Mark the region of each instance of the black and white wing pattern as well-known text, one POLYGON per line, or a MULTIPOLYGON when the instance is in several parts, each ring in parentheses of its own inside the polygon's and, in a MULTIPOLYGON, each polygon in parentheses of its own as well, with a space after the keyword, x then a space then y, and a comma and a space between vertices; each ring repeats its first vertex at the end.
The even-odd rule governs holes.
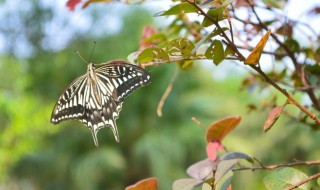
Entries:
POLYGON ((86 125, 91 129, 95 145, 98 146, 97 133, 102 127, 111 127, 114 135, 117 142, 119 142, 119 137, 116 122, 122 107, 122 103, 125 98, 135 90, 149 84, 151 81, 151 76, 147 71, 135 65, 133 65, 121 60, 117 60, 99 65, 89 64, 86 74, 79 77, 72 82, 59 98, 53 110, 50 123, 57 124, 65 120, 77 119, 86 125))

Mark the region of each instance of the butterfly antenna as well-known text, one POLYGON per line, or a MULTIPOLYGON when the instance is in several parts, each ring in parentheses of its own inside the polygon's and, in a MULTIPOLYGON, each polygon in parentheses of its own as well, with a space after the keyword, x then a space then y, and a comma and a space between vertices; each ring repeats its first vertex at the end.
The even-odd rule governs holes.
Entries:
POLYGON ((90 62, 91 62, 91 58, 96 45, 96 42, 94 40, 94 45, 90 54, 89 61, 90 62))
POLYGON ((80 55, 79 51, 75 50, 75 54, 76 52, 80 58, 87 64, 89 63, 80 55))

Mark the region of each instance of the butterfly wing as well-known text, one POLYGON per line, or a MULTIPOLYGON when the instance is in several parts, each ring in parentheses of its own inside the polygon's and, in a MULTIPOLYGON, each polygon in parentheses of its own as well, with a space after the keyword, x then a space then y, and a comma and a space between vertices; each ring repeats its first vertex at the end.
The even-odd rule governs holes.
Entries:
POLYGON ((87 77, 86 75, 82 75, 73 81, 66 90, 62 93, 54 107, 51 117, 51 123, 56 124, 60 123, 62 121, 72 119, 80 119, 84 115, 85 109, 84 91, 85 91, 87 81, 87 77))
POLYGON ((93 77, 92 79, 88 74, 81 76, 72 82, 68 88, 62 93, 57 102, 52 113, 51 121, 54 125, 64 120, 73 119, 78 119, 91 129, 95 145, 98 146, 97 133, 102 127, 111 127, 117 142, 119 142, 119 137, 116 122, 122 107, 122 101, 135 90, 150 83, 151 81, 151 77, 147 71, 139 67, 120 60, 116 60, 101 65, 96 67, 96 66, 89 65, 89 70, 94 68, 93 77))
MULTIPOLYGON (((85 124, 92 129, 92 132, 95 143, 97 146, 97 133, 99 129, 106 127, 111 127, 115 137, 116 141, 119 142, 119 137, 117 128, 116 124, 116 120, 119 116, 122 106, 122 102, 130 93, 139 88, 150 83, 151 82, 151 78, 148 72, 139 67, 130 64, 124 61, 118 60, 114 60, 116 61, 109 62, 97 67, 94 72, 96 76, 97 84, 97 96, 93 95, 89 98, 86 109, 85 108, 86 112, 82 120, 85 124), (97 101, 97 97, 102 97, 101 102, 97 101)), ((91 84, 89 91, 93 91, 94 87, 91 84)))
POLYGON ((151 83, 151 77, 149 73, 145 70, 135 65, 126 62, 121 60, 115 60, 102 65, 96 69, 96 73, 99 78, 105 83, 112 85, 111 91, 112 90, 111 94, 115 101, 121 102, 129 95, 134 91, 138 89, 151 83))

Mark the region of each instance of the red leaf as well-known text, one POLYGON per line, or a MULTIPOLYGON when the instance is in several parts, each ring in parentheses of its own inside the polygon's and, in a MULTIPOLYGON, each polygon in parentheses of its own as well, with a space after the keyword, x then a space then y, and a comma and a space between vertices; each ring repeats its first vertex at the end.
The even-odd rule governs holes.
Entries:
POLYGON ((313 7, 310 11, 309 9, 308 14, 313 15, 314 14, 315 15, 316 14, 320 14, 320 6, 315 6, 317 7, 313 7))
POLYGON ((232 117, 227 117, 213 123, 211 125, 207 130, 206 133, 206 138, 207 142, 215 141, 217 140, 222 141, 223 138, 240 123, 241 119, 241 117, 239 116, 236 116, 232 117))
POLYGON ((74 11, 75 8, 77 4, 78 4, 82 1, 80 0, 68 0, 66 4, 66 5, 69 9, 70 11, 74 11))
POLYGON ((127 187, 126 188, 125 190, 158 190, 158 179, 154 177, 150 178, 149 178, 141 180, 135 184, 127 187))
POLYGON ((264 131, 267 132, 270 128, 271 130, 271 128, 277 120, 281 114, 286 104, 279 106, 272 109, 269 113, 267 120, 265 122, 264 127, 264 131))
POLYGON ((218 139, 217 141, 213 141, 208 143, 206 147, 206 149, 208 157, 211 161, 215 161, 217 156, 217 151, 219 150, 223 151, 221 150, 225 150, 224 149, 220 141, 218 139))
POLYGON ((152 46, 153 45, 155 45, 155 43, 148 41, 146 41, 147 39, 153 35, 158 33, 158 30, 152 25, 149 25, 145 26, 142 30, 142 35, 140 41, 140 49, 142 50, 152 46))
POLYGON ((112 1, 110 0, 87 0, 83 5, 82 7, 83 9, 90 5, 92 3, 103 2, 107 2, 105 3, 112 1))

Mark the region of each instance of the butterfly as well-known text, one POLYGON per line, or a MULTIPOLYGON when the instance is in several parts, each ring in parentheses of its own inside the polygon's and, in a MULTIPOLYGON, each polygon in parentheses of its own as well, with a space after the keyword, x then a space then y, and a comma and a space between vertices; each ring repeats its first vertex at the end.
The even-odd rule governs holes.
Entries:
POLYGON ((87 68, 87 73, 75 79, 64 91, 60 96, 54 107, 51 117, 51 123, 57 124, 65 120, 79 120, 89 128, 91 129, 94 142, 97 147, 98 145, 97 134, 100 128, 109 127, 112 129, 116 141, 119 142, 119 136, 116 124, 116 120, 119 116, 124 99, 134 91, 151 83, 151 77, 149 73, 141 67, 134 65, 122 60, 114 60, 109 62, 98 65, 90 63, 87 68))

